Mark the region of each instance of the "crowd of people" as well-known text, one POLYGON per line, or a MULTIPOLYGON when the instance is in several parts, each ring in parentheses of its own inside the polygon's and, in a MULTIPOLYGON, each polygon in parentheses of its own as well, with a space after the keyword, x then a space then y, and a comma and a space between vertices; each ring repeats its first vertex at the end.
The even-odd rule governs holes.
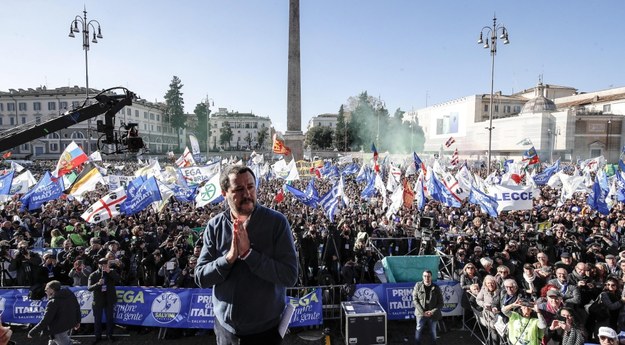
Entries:
MULTIPOLYGON (((261 178, 257 193, 258 202, 285 215, 290 224, 298 254, 300 273, 298 284, 304 286, 365 283, 376 282, 374 264, 384 256, 427 254, 437 253, 453 260, 453 279, 457 279, 466 292, 465 309, 478 313, 494 331, 497 322, 542 316, 545 323, 537 322, 532 337, 569 344, 598 339, 601 326, 625 331, 625 298, 622 294, 625 277, 625 212, 623 203, 617 202, 606 217, 590 209, 584 193, 576 193, 573 198, 559 205, 559 190, 544 185, 531 210, 502 212, 497 218, 490 217, 476 205, 465 202, 458 208, 448 207, 436 201, 428 201, 422 211, 415 206, 403 207, 390 219, 386 217, 382 197, 360 201, 361 183, 356 183, 353 175, 345 178, 345 194, 353 202, 339 209, 331 222, 321 207, 311 208, 285 193, 285 198, 279 197, 285 180, 261 178)), ((56 279, 66 285, 87 286, 89 276, 103 259, 119 274, 119 286, 198 287, 194 277, 196 265, 203 245, 201 235, 209 220, 223 210, 222 203, 195 208, 193 204, 171 200, 160 213, 150 208, 130 216, 120 216, 95 224, 87 223, 79 216, 107 190, 104 185, 97 190, 86 193, 82 201, 61 198, 44 204, 42 209, 31 212, 21 211, 18 198, 11 199, 0 212, 0 256, 1 268, 0 283, 4 286, 33 286, 33 297, 42 296, 45 283, 56 279)), ((138 167, 136 163, 110 163, 109 174, 131 176, 138 167)), ((37 162, 27 166, 36 176, 47 170, 53 170, 55 162, 37 162)), ((321 196, 332 187, 333 181, 316 178, 315 186, 321 196)), ((500 336, 529 337, 529 331, 513 329, 500 336)), ((308 183, 308 177, 291 184, 303 191, 308 183)), ((510 329, 524 322, 509 322, 510 329)), ((415 175, 407 177, 414 184, 415 175)))

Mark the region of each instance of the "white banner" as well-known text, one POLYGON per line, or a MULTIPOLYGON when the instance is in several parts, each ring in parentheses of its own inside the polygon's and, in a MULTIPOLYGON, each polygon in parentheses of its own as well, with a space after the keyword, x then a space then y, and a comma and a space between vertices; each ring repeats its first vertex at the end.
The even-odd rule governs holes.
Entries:
POLYGON ((509 185, 505 186, 501 185, 493 185, 488 187, 488 194, 494 197, 498 203, 498 212, 513 210, 531 210, 533 205, 533 199, 539 196, 539 192, 531 186, 517 186, 509 185))
POLYGON ((201 167, 196 166, 190 167, 180 168, 183 177, 190 186, 199 184, 204 181, 208 180, 212 177, 219 172, 220 166, 219 162, 217 162, 201 167))

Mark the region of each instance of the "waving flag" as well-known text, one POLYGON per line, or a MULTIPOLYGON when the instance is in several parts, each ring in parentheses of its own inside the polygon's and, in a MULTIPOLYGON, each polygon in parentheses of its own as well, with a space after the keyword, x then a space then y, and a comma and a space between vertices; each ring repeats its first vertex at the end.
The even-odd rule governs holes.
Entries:
POLYGON ((522 161, 527 162, 528 165, 531 165, 536 164, 540 162, 538 155, 533 145, 532 147, 523 153, 523 156, 522 161))
POLYGON ((186 167, 188 167, 196 165, 194 158, 188 147, 185 147, 185 150, 184 150, 182 155, 175 161, 176 165, 181 168, 186 167))
POLYGON ((334 222, 334 217, 338 208, 339 202, 340 201, 339 188, 338 184, 337 184, 324 195, 319 201, 319 203, 324 210, 325 213, 330 222, 334 222))
POLYGON ((376 189, 375 188, 375 176, 374 174, 370 174, 367 181, 367 184, 361 193, 361 198, 365 200, 369 200, 374 194, 376 189))
POLYGON ((448 148, 453 144, 455 143, 455 139, 452 137, 451 137, 446 141, 445 146, 447 148, 448 148))
POLYGON ((62 179, 53 180, 50 173, 46 172, 44 176, 31 191, 22 197, 22 207, 26 208, 30 211, 40 208, 43 203, 60 198, 63 192, 63 183, 62 179))
POLYGON ((625 160, 624 162, 625 156, 625 145, 624 145, 621 152, 618 163, 619 168, 621 171, 625 171, 625 160))
POLYGON ((413 152, 413 158, 415 167, 415 171, 419 171, 419 170, 423 164, 422 160, 420 158, 416 153, 417 152, 413 152))
POLYGON ((488 213, 490 216, 495 218, 498 217, 498 204, 497 200, 493 197, 484 193, 478 189, 472 186, 470 192, 468 200, 472 204, 479 205, 483 212, 488 213))
POLYGON ((533 178, 536 184, 540 186, 547 184, 547 183, 552 176, 559 170, 560 164, 560 159, 558 159, 553 165, 547 168, 541 173, 534 176, 533 178))
POLYGON ((125 201, 121 205, 121 211, 123 214, 130 215, 137 213, 144 209, 154 202, 162 200, 162 195, 159 189, 157 179, 153 176, 145 181, 133 194, 128 193, 125 201))
POLYGON ((424 188, 425 188, 424 183, 424 172, 425 171, 421 170, 418 177, 414 187, 415 197, 416 202, 418 210, 423 210, 424 207, 426 202, 426 198, 424 188))
POLYGON ((15 172, 16 171, 12 170, 6 174, 2 176, 0 176, 0 195, 10 195, 11 187, 14 177, 15 172))
POLYGON ((433 190, 428 190, 433 199, 439 201, 447 206, 459 208, 461 205, 459 201, 456 198, 436 176, 436 174, 432 174, 430 178, 432 181, 431 185, 433 190))
POLYGON ((291 150, 285 144, 283 140, 279 139, 275 133, 274 132, 273 141, 273 152, 276 154, 286 155, 290 155, 291 154, 291 150))
POLYGON ((310 198, 314 198, 317 202, 319 199, 319 197, 318 192, 315 187, 314 184, 314 179, 310 179, 310 180, 305 191, 306 196, 310 198))
POLYGON ((375 172, 379 172, 380 170, 380 168, 378 162, 378 152, 376 148, 374 143, 372 143, 371 150, 373 152, 374 170, 375 172))
POLYGON ((595 181, 593 185, 592 189, 587 198, 587 203, 591 209, 595 210, 602 214, 607 215, 610 213, 606 200, 607 191, 603 190, 600 186, 598 181, 595 181))
POLYGON ((285 186, 286 190, 292 194, 297 200, 310 207, 315 207, 317 203, 316 199, 312 197, 310 197, 305 193, 293 187, 288 184, 283 185, 285 186))
POLYGON ((126 197, 126 192, 122 186, 106 195, 90 206, 80 217, 89 223, 95 223, 115 217, 115 216, 120 215, 121 203, 125 201, 126 197))
POLYGON ((195 199, 196 203, 196 208, 201 207, 210 203, 217 203, 223 200, 222 191, 219 182, 219 178, 220 174, 215 174, 203 187, 199 188, 195 199))
POLYGON ((403 206, 405 207, 411 207, 415 199, 415 194, 412 188, 408 182, 408 179, 404 179, 402 183, 403 185, 403 206))
POLYGON ((452 166, 456 166, 459 162, 459 158, 458 149, 456 148, 453 154, 450 162, 452 166))
POLYGON ((56 179, 70 172, 74 169, 78 167, 89 159, 89 158, 79 146, 73 141, 66 147, 66 148, 61 155, 58 162, 55 170, 52 174, 56 179))
POLYGON ((94 190, 98 182, 105 186, 105 182, 103 177, 99 171, 93 163, 87 163, 83 169, 70 186, 64 193, 74 196, 81 196, 84 192, 94 190))
POLYGON ((194 201, 196 193, 198 189, 198 185, 191 187, 185 185, 175 184, 170 187, 174 193, 174 198, 180 202, 190 202, 194 201))

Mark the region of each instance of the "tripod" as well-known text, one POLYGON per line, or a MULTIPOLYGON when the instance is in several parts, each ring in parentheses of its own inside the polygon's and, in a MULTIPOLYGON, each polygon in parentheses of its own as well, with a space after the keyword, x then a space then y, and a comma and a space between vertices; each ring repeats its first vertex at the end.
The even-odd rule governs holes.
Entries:
POLYGON ((324 269, 320 270, 318 282, 321 285, 333 285, 334 282, 339 283, 340 265, 341 260, 340 255, 340 251, 335 239, 336 233, 336 229, 328 229, 328 235, 325 240, 324 245, 323 251, 321 259, 324 263, 324 269), (331 244, 334 251, 334 255, 338 258, 335 263, 332 258, 328 258, 328 250, 330 247, 331 244), (328 281, 327 274, 329 274, 332 279, 328 281))
POLYGON ((1 256, 0 259, 0 286, 4 287, 7 286, 12 286, 14 278, 12 277, 11 276, 8 270, 8 266, 10 265, 10 260, 5 257, 6 256, 1 256))

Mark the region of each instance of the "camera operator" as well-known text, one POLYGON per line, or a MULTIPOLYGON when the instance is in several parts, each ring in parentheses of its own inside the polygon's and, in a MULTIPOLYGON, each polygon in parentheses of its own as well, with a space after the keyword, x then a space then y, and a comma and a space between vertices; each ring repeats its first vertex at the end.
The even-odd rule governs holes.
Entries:
POLYGON ((304 272, 304 280, 303 284, 309 286, 317 284, 316 278, 317 278, 319 270, 319 251, 321 240, 315 225, 310 225, 310 229, 303 234, 300 243, 300 254, 303 259, 303 265, 302 269, 304 272))
POLYGON ((131 245, 129 250, 128 263, 128 275, 126 279, 126 284, 130 286, 144 286, 144 280, 145 276, 144 274, 142 262, 147 254, 146 245, 142 238, 134 237, 132 240, 131 245))
POLYGON ((10 266, 12 259, 10 246, 8 242, 4 240, 0 242, 0 268, 1 272, 0 281, 1 286, 12 286, 16 284, 15 280, 16 274, 15 270, 10 270, 10 266))
POLYGON ((22 241, 18 246, 17 252, 11 262, 9 268, 10 271, 16 271, 16 286, 33 286, 37 281, 37 273, 40 269, 42 262, 41 257, 36 253, 28 250, 26 241, 22 241))

